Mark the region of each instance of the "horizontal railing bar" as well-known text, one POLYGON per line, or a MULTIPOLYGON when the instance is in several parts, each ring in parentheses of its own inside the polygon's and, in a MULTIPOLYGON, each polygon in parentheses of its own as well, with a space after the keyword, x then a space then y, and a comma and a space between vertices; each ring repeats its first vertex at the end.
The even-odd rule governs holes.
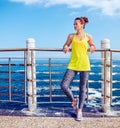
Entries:
POLYGON ((0 86, 0 88, 10 88, 7 86, 0 86))
MULTIPOLYGON (((50 64, 50 66, 67 66, 69 64, 50 64)), ((43 66, 49 66, 49 64, 43 64, 43 66)))
MULTIPOLYGON (((23 64, 10 64, 12 66, 26 66, 23 64)), ((9 66, 9 64, 4 64, 0 64, 0 66, 9 66)))
MULTIPOLYGON (((54 51, 52 52, 58 51, 56 52, 60 51, 61 52, 62 51, 63 53, 63 49, 59 48, 53 48, 55 49, 51 48, 52 49, 48 48, 31 48, 28 50, 37 51, 48 51, 49 52, 54 51)), ((113 49, 97 49, 94 51, 98 52, 107 51, 111 51, 113 49)), ((70 50, 71 52, 71 49, 70 50)), ((88 51, 89 51, 89 50, 88 49, 88 51)))
POLYGON ((10 102, 19 103, 25 103, 27 102, 21 101, 15 100, 17 101, 13 100, 0 100, 0 101, 4 102, 2 101, 6 102, 10 102))
POLYGON ((15 56, 9 57, 10 56, 6 57, 7 56, 3 57, 0 57, 0 60, 2 60, 2 59, 6 61, 7 60, 10 58, 13 59, 20 61, 24 59, 23 57, 18 57, 20 56, 16 57, 15 56))
MULTIPOLYGON (((51 74, 60 74, 64 74, 66 72, 51 72, 51 74)), ((36 72, 36 74, 50 74, 49 72, 36 72)))
POLYGON ((120 49, 112 49, 109 51, 114 52, 120 52, 120 49))
MULTIPOLYGON (((33 80, 31 81, 42 82, 49 82, 51 80, 47 79, 45 80, 33 80)), ((52 79, 51 82, 61 82, 61 80, 60 80, 54 79, 56 80, 52 79)), ((101 84, 102 80, 95 81, 93 80, 89 80, 89 82, 100 82, 101 84)), ((79 80, 73 80, 73 82, 79 82, 79 80)))
MULTIPOLYGON (((52 85, 52 89, 53 91, 56 90, 61 90, 61 87, 60 86, 56 86, 52 85)), ((74 86, 74 83, 73 86, 71 84, 72 89, 71 87, 71 90, 78 90, 80 88, 78 86, 74 86)), ((50 87, 45 87, 45 91, 47 88, 50 89, 48 88, 50 87)), ((43 88, 39 87, 41 88, 39 89, 44 89, 44 86, 43 88)), ((90 89, 92 89, 91 87, 90 89)))
MULTIPOLYGON (((11 94, 11 96, 20 96, 24 97, 24 94, 11 94)), ((9 96, 9 94, 4 93, 0 93, 0 96, 9 96)))
MULTIPOLYGON (((36 72, 36 74, 50 74, 48 73, 55 74, 64 74, 66 72, 36 72)), ((90 75, 101 75, 101 73, 94 73, 90 72, 90 75)))
POLYGON ((40 101, 42 102, 37 102, 37 104, 51 104, 49 103, 56 104, 70 104, 72 102, 68 102, 66 101, 64 102, 60 101, 54 102, 56 101, 49 102, 51 101, 45 102, 44 102, 40 101))
MULTIPOLYGON (((11 73, 15 73, 24 74, 26 72, 22 71, 11 71, 11 73)), ((51 72, 51 74, 64 74, 66 72, 51 72)), ((36 74, 49 74, 49 72, 36 72, 36 74)), ((91 72, 88 74, 93 75, 101 75, 101 73, 95 73, 91 72)), ((0 71, 1 75, 2 73, 6 73, 6 74, 10 72, 8 71, 0 71)), ((119 75, 120 73, 112 73, 112 75, 119 75)))
MULTIPOLYGON (((30 50, 35 51, 51 51, 49 52, 54 51, 58 51, 56 52, 60 51, 64 51, 63 50, 62 48, 50 48, 52 49, 48 48, 28 48, 30 49, 26 48, 8 48, 6 49, 0 49, 0 52, 4 52, 17 51, 26 51, 30 50)), ((94 51, 99 52, 109 51, 114 52, 120 52, 120 50, 118 49, 97 49, 94 51)), ((70 48, 70 50, 71 50, 71 49, 70 48)), ((89 51, 89 50, 88 49, 88 51, 89 51)))
MULTIPOLYGON (((56 95, 52 94, 52 97, 66 97, 66 95, 56 95)), ((39 98, 43 97, 47 97, 46 98, 51 96, 49 95, 38 95, 35 97, 41 97, 39 98)))
MULTIPOLYGON (((42 102, 37 102, 37 104, 51 104, 49 103, 56 104, 70 104, 72 102, 66 101, 51 101, 53 102, 48 101, 44 102, 40 101, 42 102)), ((89 101, 90 102, 85 102, 85 104, 98 105, 100 105, 100 103, 96 103, 89 101)))
MULTIPOLYGON (((52 91, 57 90, 61 90, 61 88, 60 87, 56 87, 52 86, 52 91)), ((71 90, 74 91, 78 91, 79 89, 79 87, 75 87, 73 85, 71 90)), ((49 87, 44 87, 46 88, 40 88, 36 90, 49 90, 49 87)), ((95 88, 90 88, 89 86, 88 90, 91 89, 95 90, 93 89, 95 88)), ((97 90, 102 91, 100 89, 97 90)), ((55 95, 55 94, 54 93, 54 95, 55 95)))
MULTIPOLYGON (((31 66, 48 66, 50 65, 48 64, 31 64, 31 66)), ((67 66, 69 64, 51 64, 50 66, 67 66)), ((26 66, 23 64, 10 64, 12 66, 26 66)), ((91 67, 102 67, 102 63, 101 65, 92 65, 91 63, 91 67)), ((0 64, 0 66, 9 66, 9 64, 4 64, 0 64)), ((120 67, 119 65, 112 65, 113 68, 118 67, 120 67)))
MULTIPOLYGON (((11 71, 11 73, 15 73, 24 74, 26 72, 22 71, 18 71, 20 72, 16 71, 11 71)), ((10 72, 8 71, 0 71, 1 74, 5 73, 3 74, 8 74, 10 72)))
MULTIPOLYGON (((24 90, 24 87, 21 87, 11 86, 12 89, 24 90)), ((9 86, 0 86, 0 88, 9 88, 9 86)))
MULTIPOLYGON (((11 78, 12 81, 19 81, 24 82, 26 80, 22 79, 19 79, 11 78)), ((8 82, 9 78, 0 78, 0 80, 7 80, 8 82)))
MULTIPOLYGON (((0 64, 0 66, 9 66, 9 64, 0 64)), ((15 66, 15 64, 10 64, 11 66, 15 66)))
MULTIPOLYGON (((91 72, 88 74, 93 75, 101 75, 103 73, 97 73, 91 72)), ((51 74, 64 74, 66 72, 51 72, 51 74)), ((36 72, 36 74, 49 74, 49 72, 36 72)), ((115 72, 117 73, 112 73, 112 75, 119 75, 120 73, 119 73, 115 72)))
MULTIPOLYGON (((57 66, 55 67, 60 66, 67 66, 69 64, 50 64, 51 68, 53 66, 57 66)), ((101 65, 91 65, 91 67, 102 67, 102 63, 101 65)), ((49 66, 49 64, 45 64, 41 65, 38 64, 37 66, 49 66)))
POLYGON ((5 52, 18 51, 27 51, 29 49, 25 48, 10 48, 4 49, 5 48, 1 49, 0 48, 0 52, 5 52))
POLYGON ((0 80, 7 80, 8 82, 9 78, 0 78, 0 80))

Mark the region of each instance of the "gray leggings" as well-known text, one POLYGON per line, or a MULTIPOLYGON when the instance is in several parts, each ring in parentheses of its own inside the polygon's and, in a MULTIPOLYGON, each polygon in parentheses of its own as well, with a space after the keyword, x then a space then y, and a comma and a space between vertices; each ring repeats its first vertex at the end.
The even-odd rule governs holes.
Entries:
POLYGON ((79 93, 79 106, 78 104, 79 109, 82 109, 83 107, 84 102, 86 95, 86 87, 88 83, 88 79, 89 71, 74 71, 74 70, 67 69, 66 73, 65 74, 61 83, 61 88, 71 101, 75 100, 74 99, 74 97, 72 92, 70 88, 70 84, 73 80, 73 79, 77 74, 79 72, 80 74, 80 78, 79 93))

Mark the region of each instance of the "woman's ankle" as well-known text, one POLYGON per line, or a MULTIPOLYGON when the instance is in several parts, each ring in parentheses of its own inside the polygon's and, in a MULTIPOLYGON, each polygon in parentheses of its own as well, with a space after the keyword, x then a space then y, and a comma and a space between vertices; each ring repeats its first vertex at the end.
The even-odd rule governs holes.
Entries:
POLYGON ((77 109, 77 113, 82 113, 82 109, 77 109))
POLYGON ((73 108, 76 104, 77 103, 77 99, 75 97, 74 100, 72 102, 72 106, 73 108))

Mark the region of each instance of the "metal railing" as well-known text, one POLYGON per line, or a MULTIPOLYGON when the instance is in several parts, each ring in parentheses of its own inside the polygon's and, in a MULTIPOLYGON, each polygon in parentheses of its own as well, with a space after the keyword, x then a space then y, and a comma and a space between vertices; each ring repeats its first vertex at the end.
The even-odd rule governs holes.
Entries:
MULTIPOLYGON (((64 95, 59 86, 65 71, 67 68, 68 59, 62 58, 43 58, 39 57, 39 54, 38 55, 35 59, 35 63, 32 62, 33 52, 40 53, 41 52, 62 52, 62 49, 47 49, 33 48, 27 49, 29 48, 15 49, 17 48, 13 49, 0 49, 0 52, 2 56, 0 56, 0 101, 19 102, 28 103, 29 97, 32 98, 32 102, 33 104, 37 102, 37 104, 54 103, 62 103, 60 104, 66 103, 70 103, 66 96, 64 95), (31 64, 29 64, 27 60, 28 50, 31 54, 31 64), (32 94, 29 94, 29 91, 28 82, 31 82, 32 90, 32 94), (28 79, 29 71, 28 66, 30 67, 32 76, 31 79, 28 79), (17 57, 14 53, 18 53, 22 54, 22 57, 17 57), (7 53, 5 57, 4 58, 4 53, 7 53), (36 75, 36 77, 33 76, 34 72, 36 75), (13 53, 10 56, 9 53, 13 53), (34 69, 35 66, 36 72, 34 69), (34 87, 35 82, 36 86, 34 87)), ((115 97, 117 100, 118 105, 120 102, 119 100, 120 96, 118 95, 113 95, 112 91, 120 91, 120 87, 117 87, 115 83, 120 83, 119 79, 120 71, 119 69, 118 72, 113 72, 115 67, 114 66, 114 61, 113 54, 118 53, 116 54, 120 54, 120 50, 106 49, 98 49, 97 48, 96 53, 104 53, 104 58, 95 58, 91 58, 91 62, 94 60, 92 65, 91 63, 91 68, 89 83, 89 86, 87 86, 87 102, 93 104, 102 104, 101 98, 103 97, 104 104, 106 102, 106 98, 107 96, 110 100, 111 106, 114 101, 114 99, 116 103, 115 97), (110 73, 109 78, 110 76, 110 81, 106 81, 106 76, 107 72, 105 70, 106 66, 110 69, 110 73), (110 86, 110 97, 106 95, 105 94, 108 85, 106 84, 107 82, 110 86), (109 66, 106 62, 107 54, 108 51, 110 54, 110 61, 109 66), (104 63, 105 64, 100 63, 97 63, 97 61, 95 60, 103 61, 104 63), (104 71, 103 79, 102 76, 102 67, 104 71), (103 91, 101 87, 102 86, 102 82, 104 84, 103 91), (96 68, 95 72, 93 72, 93 68, 96 68), (94 90, 95 89, 93 88, 97 86, 99 87, 94 90), (117 79, 113 78, 118 75, 117 79), (94 77, 98 78, 95 81, 94 77), (95 95, 97 89, 98 94, 96 94, 95 95), (97 64, 95 65, 94 65, 96 62, 97 64), (93 96, 97 95, 97 97, 93 96), (96 98, 96 100, 92 99, 96 98)), ((72 90, 77 97, 78 94, 78 85, 79 81, 76 77, 73 82, 72 90)), ((118 63, 117 67, 120 68, 119 63, 118 63)))
POLYGON ((26 103, 27 96, 26 89, 27 88, 26 86, 27 82, 26 77, 27 79, 26 70, 26 50, 24 49, 0 49, 0 53, 3 55, 0 57, 0 101, 18 102, 22 103, 26 103), (21 52, 23 53, 23 57, 16 57, 18 56, 11 57, 15 54, 18 53, 21 52), (12 54, 9 57, 9 55, 11 52, 12 54), (7 54, 7 56, 4 54, 8 53, 7 54), (4 55, 6 56, 4 57, 3 57, 4 55))

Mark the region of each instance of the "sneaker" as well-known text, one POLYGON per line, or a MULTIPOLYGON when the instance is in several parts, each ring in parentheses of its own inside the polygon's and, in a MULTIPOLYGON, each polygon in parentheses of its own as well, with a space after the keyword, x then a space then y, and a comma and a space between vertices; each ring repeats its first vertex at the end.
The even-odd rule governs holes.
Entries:
POLYGON ((82 112, 78 113, 77 114, 76 120, 79 121, 83 120, 82 112))

